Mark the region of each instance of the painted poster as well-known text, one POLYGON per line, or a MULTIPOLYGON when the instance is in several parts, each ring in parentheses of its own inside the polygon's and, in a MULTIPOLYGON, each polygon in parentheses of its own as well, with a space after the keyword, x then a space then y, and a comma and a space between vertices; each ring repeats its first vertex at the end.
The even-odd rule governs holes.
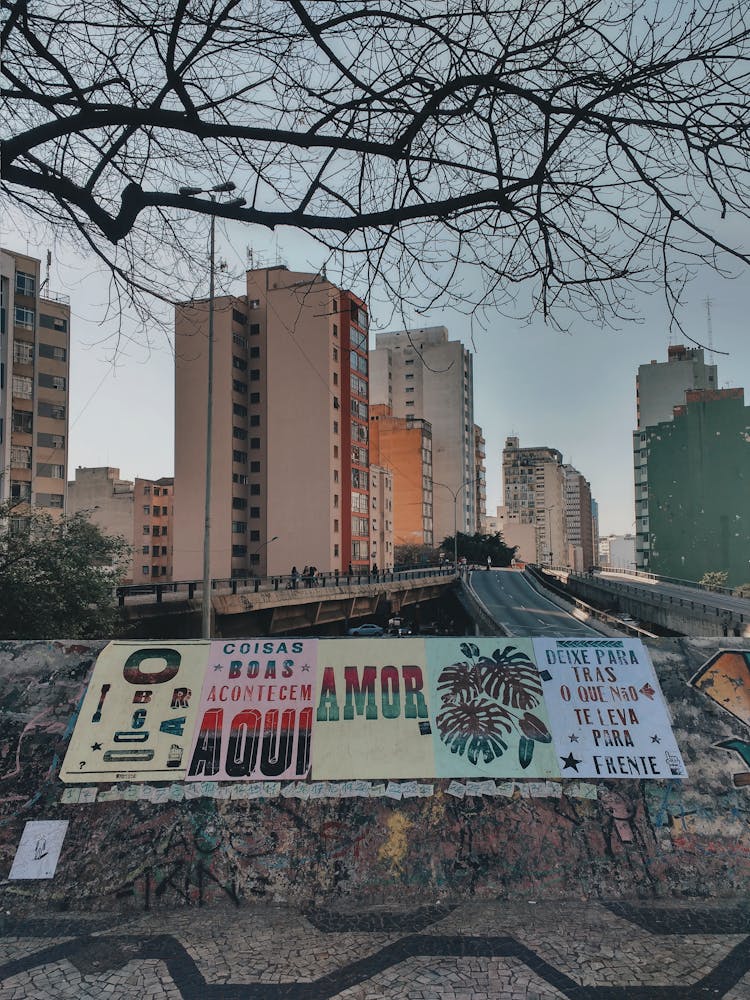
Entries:
POLYGON ((55 873, 69 821, 29 821, 25 825, 8 878, 12 880, 31 879, 51 879, 55 873))
POLYGON ((60 773, 61 779, 67 783, 151 780, 180 780, 185 776, 187 750, 191 745, 197 710, 198 694, 202 685, 210 644, 203 641, 140 641, 134 642, 114 641, 102 650, 95 665, 60 773))
POLYGON ((428 777, 436 774, 431 729, 424 640, 419 638, 377 639, 320 640, 318 644, 318 673, 313 730, 313 778, 321 780, 428 777))
POLYGON ((309 776, 314 693, 316 676, 316 640, 266 639, 213 641, 201 695, 199 720, 191 746, 186 781, 234 781, 300 779, 309 776))
POLYGON ((426 647, 435 760, 437 777, 546 778, 560 776, 542 689, 542 681, 535 664, 532 642, 527 639, 494 637, 471 639, 427 639, 426 647))
MULTIPOLYGON (((750 728, 750 650, 721 650, 711 657, 691 679, 689 683, 746 726, 750 728)), ((746 767, 750 768, 750 740, 734 736, 713 745, 732 754, 738 754, 746 767)), ((750 787, 750 771, 738 771, 732 776, 735 787, 750 787)))
POLYGON ((533 644, 543 686, 562 777, 655 779, 686 778, 686 770, 672 731, 668 712, 649 656, 641 641, 636 639, 568 639, 534 638, 533 644))

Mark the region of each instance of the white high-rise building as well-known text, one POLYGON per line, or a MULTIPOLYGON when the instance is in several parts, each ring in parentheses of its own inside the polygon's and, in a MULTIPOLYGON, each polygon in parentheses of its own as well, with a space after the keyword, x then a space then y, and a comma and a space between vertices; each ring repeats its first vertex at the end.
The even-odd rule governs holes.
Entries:
POLYGON ((389 405, 393 416, 428 420, 432 426, 433 504, 433 536, 436 545, 454 533, 454 514, 458 532, 473 534, 477 529, 478 517, 477 504, 472 355, 461 342, 449 340, 447 328, 440 326, 377 334, 375 350, 370 351, 370 399, 372 403, 389 405))

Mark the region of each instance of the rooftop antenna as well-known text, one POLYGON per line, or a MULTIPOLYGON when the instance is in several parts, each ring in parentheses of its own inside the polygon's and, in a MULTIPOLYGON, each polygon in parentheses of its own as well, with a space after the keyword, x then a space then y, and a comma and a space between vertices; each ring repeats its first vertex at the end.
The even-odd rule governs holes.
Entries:
POLYGON ((704 300, 704 304, 706 309, 708 340, 709 363, 714 364, 713 351, 713 336, 711 310, 711 306, 714 300, 707 296, 704 300))
POLYGON ((49 286, 50 276, 50 270, 52 259, 52 255, 51 250, 48 249, 46 255, 46 274, 45 278, 41 283, 39 291, 41 292, 44 287, 49 286))

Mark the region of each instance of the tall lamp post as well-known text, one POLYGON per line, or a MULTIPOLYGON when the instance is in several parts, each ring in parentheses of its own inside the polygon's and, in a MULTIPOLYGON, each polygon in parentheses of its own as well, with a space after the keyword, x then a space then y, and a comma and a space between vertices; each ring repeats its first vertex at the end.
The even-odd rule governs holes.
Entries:
MULTIPOLYGON (((207 408, 206 421, 207 431, 205 477, 205 496, 204 519, 202 604, 202 638, 211 639, 211 619, 212 605, 210 559, 210 520, 212 453, 213 393, 214 306, 215 290, 215 216, 212 211, 210 219, 210 282, 209 286, 207 408)), ((236 186, 233 182, 229 181, 207 188, 188 186, 179 187, 179 195, 191 197, 207 193, 212 203, 217 201, 217 195, 234 191, 236 186)), ((244 204, 245 198, 236 198, 222 203, 228 207, 236 207, 244 204)))
POLYGON ((457 533, 457 503, 458 497, 464 487, 475 482, 475 477, 467 479, 462 483, 455 490, 446 484, 433 480, 433 486, 438 486, 447 489, 453 498, 454 514, 454 572, 458 573, 457 533))

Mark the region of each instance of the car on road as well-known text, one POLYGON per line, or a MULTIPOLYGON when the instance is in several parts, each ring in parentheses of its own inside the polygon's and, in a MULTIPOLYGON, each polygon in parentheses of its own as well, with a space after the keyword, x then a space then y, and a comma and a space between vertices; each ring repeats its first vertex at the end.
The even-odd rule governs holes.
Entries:
POLYGON ((350 636, 382 636, 384 633, 384 629, 380 626, 374 623, 365 623, 363 624, 349 629, 347 633, 350 636))

